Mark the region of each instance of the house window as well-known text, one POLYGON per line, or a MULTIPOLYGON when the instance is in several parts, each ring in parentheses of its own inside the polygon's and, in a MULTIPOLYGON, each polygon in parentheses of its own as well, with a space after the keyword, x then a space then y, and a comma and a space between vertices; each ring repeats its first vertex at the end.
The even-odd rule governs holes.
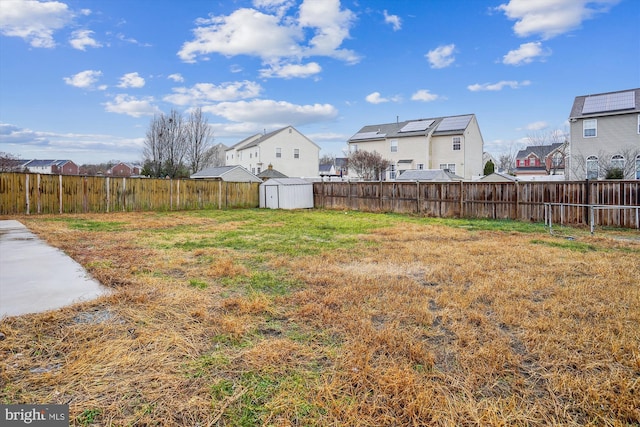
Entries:
POLYGON ((621 155, 613 155, 611 159, 611 167, 615 169, 617 169, 624 170, 625 164, 625 160, 623 156, 621 155))
POLYGON ((276 158, 280 158, 282 157, 281 148, 276 148, 276 158))
POLYGON ((440 164, 440 166, 439 168, 443 170, 447 170, 455 174, 456 165, 454 164, 440 164))
POLYGON ((640 154, 636 156, 635 163, 635 168, 636 172, 635 175, 636 179, 640 179, 640 154))
POLYGON ((533 157, 529 157, 529 166, 538 166, 537 163, 536 158, 532 156, 533 157))
POLYGON ((585 138, 596 137, 597 135, 597 119, 592 119, 588 120, 584 120, 583 123, 583 137, 585 138))
POLYGON ((453 149, 454 151, 461 150, 461 137, 457 136, 456 136, 454 137, 453 138, 453 149))
POLYGON ((398 150, 398 140, 391 140, 390 143, 391 144, 390 146, 391 152, 397 152, 398 150))
POLYGON ((395 179, 396 177, 396 166, 395 164, 391 164, 389 168, 390 174, 390 179, 395 179))
POLYGON ((351 144, 351 152, 358 152, 358 145, 356 144, 351 144))
POLYGON ((418 163, 417 165, 417 169, 420 170, 424 170, 424 164, 422 163, 418 163))
POLYGON ((586 178, 589 179, 597 179, 599 174, 598 160, 598 156, 588 156, 586 162, 586 173, 587 171, 586 178))
POLYGON ((294 158, 296 159, 300 158, 300 156, 299 149, 294 149, 294 158))

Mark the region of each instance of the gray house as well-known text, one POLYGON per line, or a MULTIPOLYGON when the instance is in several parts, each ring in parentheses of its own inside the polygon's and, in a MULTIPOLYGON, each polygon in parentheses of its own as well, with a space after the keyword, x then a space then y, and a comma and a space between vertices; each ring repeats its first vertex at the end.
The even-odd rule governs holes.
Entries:
POLYGON ((566 174, 570 180, 595 179, 602 179, 621 176, 625 179, 640 179, 640 88, 621 91, 578 96, 574 100, 569 119, 570 125, 570 146, 566 174))
POLYGON ((251 173, 241 166, 231 166, 209 167, 191 175, 190 178, 195 179, 212 179, 233 182, 255 182, 260 183, 263 181, 258 177, 251 173))

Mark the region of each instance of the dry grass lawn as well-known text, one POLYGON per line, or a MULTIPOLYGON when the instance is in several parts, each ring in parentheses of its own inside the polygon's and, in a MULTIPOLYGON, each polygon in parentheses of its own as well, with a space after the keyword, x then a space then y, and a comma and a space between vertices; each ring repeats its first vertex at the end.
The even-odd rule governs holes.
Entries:
POLYGON ((65 251, 114 292, 108 296, 53 312, 1 319, 0 328, 7 338, 0 342, 0 403, 69 403, 72 425, 287 426, 479 425, 565 425, 624 426, 640 424, 640 241, 637 231, 591 235, 576 229, 571 239, 549 235, 540 224, 480 221, 449 221, 393 215, 321 211, 288 212, 257 210, 16 217, 47 242, 65 251))

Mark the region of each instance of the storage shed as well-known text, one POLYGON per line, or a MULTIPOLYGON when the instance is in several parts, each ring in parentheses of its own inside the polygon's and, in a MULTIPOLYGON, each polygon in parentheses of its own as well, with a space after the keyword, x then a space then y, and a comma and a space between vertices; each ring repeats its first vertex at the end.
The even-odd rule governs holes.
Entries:
POLYGON ((313 184, 300 178, 271 178, 260 185, 259 192, 260 208, 283 209, 295 209, 314 208, 313 191, 313 184))

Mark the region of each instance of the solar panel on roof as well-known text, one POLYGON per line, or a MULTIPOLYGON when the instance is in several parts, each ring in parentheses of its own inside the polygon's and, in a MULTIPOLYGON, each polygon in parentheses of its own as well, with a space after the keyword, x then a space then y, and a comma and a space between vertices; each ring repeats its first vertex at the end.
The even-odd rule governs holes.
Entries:
POLYGON ((471 115, 467 115, 467 116, 447 117, 442 120, 438 126, 437 131, 447 131, 462 130, 466 128, 472 117, 471 115))
POLYGON ((406 124, 403 128, 398 131, 401 132, 423 131, 426 130, 435 121, 433 120, 420 120, 418 121, 413 121, 406 124))
POLYGON ((621 110, 635 108, 635 91, 626 91, 628 92, 623 92, 590 96, 585 99, 582 111, 583 114, 621 110))
POLYGON ((358 133, 349 139, 352 140, 372 139, 374 138, 383 138, 387 135, 385 134, 379 133, 376 131, 372 132, 364 132, 358 133))

